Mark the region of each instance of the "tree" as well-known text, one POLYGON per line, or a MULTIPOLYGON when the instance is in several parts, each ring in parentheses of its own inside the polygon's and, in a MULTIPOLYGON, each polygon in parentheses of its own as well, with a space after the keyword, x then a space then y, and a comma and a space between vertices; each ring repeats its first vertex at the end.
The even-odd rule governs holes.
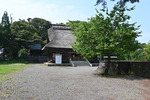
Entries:
POLYGON ((4 40, 3 36, 4 38, 3 33, 3 31, 4 33, 2 25, 0 23, 0 46, 4 45, 3 44, 3 38, 4 40))
POLYGON ((142 43, 139 43, 138 48, 136 50, 126 54, 124 56, 126 60, 139 61, 145 61, 146 59, 145 52, 145 48, 146 44, 144 43, 140 44, 142 43))
POLYGON ((5 49, 5 53, 10 55, 11 57, 11 35, 10 24, 11 26, 9 19, 9 17, 7 11, 5 11, 2 17, 1 26, 0 25, 1 29, 0 36, 1 34, 0 38, 1 36, 0 41, 0 46, 3 46, 5 49))
MULTIPOLYGON (((107 4, 107 0, 97 0, 95 5, 100 5, 98 4, 102 3, 102 6, 105 8, 107 4)), ((120 0, 120 2, 118 3, 125 5, 125 3, 130 2, 132 3, 139 2, 139 0, 120 0)), ((114 0, 109 0, 112 1, 116 1, 114 0)))
MULTIPOLYGON (((42 38, 42 42, 43 41, 47 40, 47 31, 52 25, 50 24, 52 23, 44 19, 40 18, 32 18, 34 19, 28 18, 28 20, 29 24, 33 25, 37 30, 38 35, 42 38)), ((44 43, 43 45, 45 45, 44 43)))
POLYGON ((60 22, 62 23, 56 23, 56 25, 65 25, 67 24, 60 22))
POLYGON ((23 49, 21 48, 29 49, 30 45, 31 44, 35 42, 37 43, 38 41, 38 43, 42 41, 40 36, 38 36, 37 31, 37 30, 34 26, 23 20, 18 21, 14 22, 11 26, 11 33, 13 41, 13 44, 12 44, 14 48, 12 48, 14 52, 13 51, 14 56, 17 56, 19 50, 23 49))
POLYGON ((30 54, 27 49, 24 48, 22 49, 18 52, 18 57, 24 58, 28 56, 30 54))
POLYGON ((2 17, 2 21, 1 24, 2 26, 6 26, 10 27, 10 23, 9 18, 7 11, 5 11, 2 17))
POLYGON ((149 43, 145 46, 144 53, 146 57, 146 60, 149 61, 150 61, 150 43, 149 43))
POLYGON ((134 8, 129 9, 125 6, 121 5, 118 3, 113 7, 113 9, 109 14, 108 10, 101 9, 100 12, 98 10, 96 16, 89 19, 89 22, 80 22, 78 28, 73 29, 73 33, 75 36, 75 40, 77 41, 73 43, 73 49, 78 53, 84 56, 84 58, 88 59, 92 58, 96 56, 102 56, 107 55, 108 57, 108 64, 106 67, 105 74, 109 74, 108 73, 110 66, 110 56, 113 55, 120 55, 125 53, 126 52, 132 51, 136 50, 138 43, 135 39, 139 36, 140 32, 138 32, 138 30, 140 26, 135 27, 135 23, 129 24, 130 16, 126 15, 125 12, 126 11, 130 11, 134 9, 134 8))
POLYGON ((80 20, 74 21, 72 21, 68 20, 70 21, 66 23, 66 25, 71 27, 73 29, 79 28, 78 27, 80 23, 81 22, 85 22, 83 21, 78 21, 80 20))

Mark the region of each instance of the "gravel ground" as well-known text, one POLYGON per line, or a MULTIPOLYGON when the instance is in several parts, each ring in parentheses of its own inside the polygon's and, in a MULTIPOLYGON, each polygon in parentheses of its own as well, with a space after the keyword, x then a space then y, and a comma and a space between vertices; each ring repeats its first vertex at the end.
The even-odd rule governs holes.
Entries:
POLYGON ((42 66, 39 64, 34 64, 20 71, 19 71, 14 74, 10 75, 6 81, 0 84, 0 100, 146 100, 145 96, 148 98, 148 94, 141 95, 144 93, 141 89, 143 89, 143 85, 139 82, 143 79, 138 78, 138 79, 130 77, 114 78, 106 78, 98 76, 95 71, 97 67, 54 67, 42 66))

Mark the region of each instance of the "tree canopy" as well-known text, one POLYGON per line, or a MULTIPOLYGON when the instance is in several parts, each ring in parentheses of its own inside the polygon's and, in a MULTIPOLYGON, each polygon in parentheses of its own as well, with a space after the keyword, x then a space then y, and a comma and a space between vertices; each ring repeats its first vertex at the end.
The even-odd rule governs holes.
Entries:
POLYGON ((2 20, 1 25, 4 26, 10 26, 9 16, 8 15, 7 11, 5 11, 2 17, 2 20))
MULTIPOLYGON (((38 35, 42 38, 42 42, 43 41, 47 40, 47 30, 52 26, 51 23, 51 22, 41 18, 32 18, 34 19, 28 18, 28 20, 29 24, 33 25, 37 30, 38 35)), ((44 43, 44 45, 45 45, 45 44, 44 43)))
POLYGON ((145 46, 144 50, 145 60, 150 61, 150 42, 146 45, 145 46))
MULTIPOLYGON (((89 22, 80 22, 78 28, 73 28, 73 34, 74 34, 76 38, 75 37, 76 42, 72 45, 75 51, 80 54, 84 56, 87 59, 97 56, 102 56, 107 55, 109 59, 111 55, 119 55, 124 53, 127 52, 136 50, 138 46, 138 41, 134 40, 139 36, 140 32, 138 30, 140 26, 135 26, 136 23, 134 23, 130 24, 129 21, 131 17, 125 14, 125 11, 130 11, 134 9, 134 7, 129 9, 125 6, 121 5, 118 2, 113 8, 113 10, 109 12, 107 8, 107 10, 101 9, 100 12, 97 10, 97 14, 95 17, 89 18, 89 22)), ((73 26, 72 24, 71 28, 73 26)))
POLYGON ((5 11, 2 17, 2 20, 0 24, 0 47, 3 47, 5 50, 5 55, 9 56, 11 58, 16 58, 18 54, 18 52, 21 52, 22 55, 22 51, 26 49, 28 51, 32 43, 39 43, 43 45, 43 47, 46 43, 47 39, 47 31, 51 26, 51 22, 41 18, 32 18, 34 19, 28 18, 28 21, 22 20, 21 19, 18 21, 12 22, 10 23, 9 17, 7 11, 5 11))
MULTIPOLYGON (((107 2, 108 0, 97 0, 95 5, 103 4, 101 5, 105 8, 107 6, 107 2)), ((139 2, 139 0, 119 0, 119 2, 121 5, 125 5, 125 3, 130 2, 132 3, 139 2)), ((116 1, 114 0, 109 0, 111 1, 116 1)))
POLYGON ((10 51, 11 47, 11 35, 10 24, 11 26, 9 19, 9 17, 7 11, 5 11, 2 17, 2 20, 0 26, 0 47, 1 45, 4 49, 5 47, 5 53, 9 53, 10 55, 11 49, 10 51))
POLYGON ((38 31, 37 30, 34 26, 23 20, 18 21, 14 22, 11 26, 11 33, 13 45, 15 47, 14 50, 15 48, 14 54, 17 54, 19 50, 23 48, 28 49, 29 49, 30 44, 34 43, 35 42, 39 43, 43 41, 42 40, 41 38, 37 33, 38 31))

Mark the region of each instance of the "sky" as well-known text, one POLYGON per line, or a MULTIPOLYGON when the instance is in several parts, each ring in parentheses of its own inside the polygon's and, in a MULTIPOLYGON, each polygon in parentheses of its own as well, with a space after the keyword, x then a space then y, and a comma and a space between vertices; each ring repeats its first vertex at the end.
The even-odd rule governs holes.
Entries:
MULTIPOLYGON (((74 20, 87 21, 87 19, 95 16, 96 12, 95 8, 96 9, 99 9, 104 8, 101 5, 95 6, 96 0, 0 0, 0 18, 3 15, 4 11, 7 11, 9 16, 13 17, 13 21, 18 21, 19 19, 23 19, 27 20, 29 18, 36 18, 34 17, 42 18, 49 21, 53 24, 58 23, 65 23, 69 21, 67 20, 74 20)), ((127 3, 128 8, 129 7, 136 6, 134 11, 132 11, 128 13, 131 17, 131 18, 130 22, 133 23, 133 22, 137 22, 137 25, 141 25, 140 30, 138 31, 142 31, 141 36, 137 38, 138 41, 142 43, 148 43, 150 39, 150 14, 149 12, 150 8, 149 3, 150 5, 150 0, 140 0, 140 3, 135 3, 133 4, 127 3)), ((110 0, 107 0, 107 8, 111 10, 113 6, 116 2, 110 2, 110 0)), ((117 1, 119 0, 115 0, 117 1)), ((1 22, 1 18, 0 19, 1 22)))

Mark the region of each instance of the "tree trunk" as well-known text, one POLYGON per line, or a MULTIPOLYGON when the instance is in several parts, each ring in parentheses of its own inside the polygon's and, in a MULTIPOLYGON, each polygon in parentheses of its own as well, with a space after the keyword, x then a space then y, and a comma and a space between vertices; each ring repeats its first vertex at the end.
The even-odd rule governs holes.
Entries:
POLYGON ((108 56, 108 60, 106 66, 106 68, 104 74, 107 75, 109 74, 108 71, 109 73, 111 59, 109 54, 108 56))
POLYGON ((128 53, 128 60, 130 60, 130 53, 128 53))

